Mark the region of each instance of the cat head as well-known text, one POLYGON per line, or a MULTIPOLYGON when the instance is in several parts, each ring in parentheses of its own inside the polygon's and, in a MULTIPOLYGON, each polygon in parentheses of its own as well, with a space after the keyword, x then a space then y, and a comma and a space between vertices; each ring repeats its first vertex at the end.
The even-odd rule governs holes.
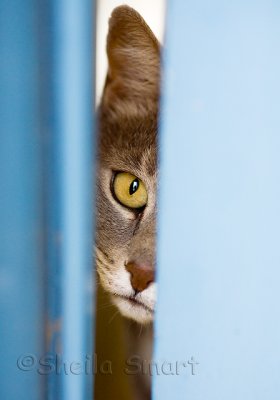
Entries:
POLYGON ((101 284, 111 295, 113 301, 124 315, 142 323, 150 322, 153 318, 156 296, 156 285, 154 280, 155 264, 157 170, 157 141, 160 73, 160 45, 152 32, 140 15, 129 6, 120 6, 114 10, 109 21, 109 29, 107 41, 108 72, 99 111, 98 165, 97 182, 97 218, 96 255, 97 269, 101 284))

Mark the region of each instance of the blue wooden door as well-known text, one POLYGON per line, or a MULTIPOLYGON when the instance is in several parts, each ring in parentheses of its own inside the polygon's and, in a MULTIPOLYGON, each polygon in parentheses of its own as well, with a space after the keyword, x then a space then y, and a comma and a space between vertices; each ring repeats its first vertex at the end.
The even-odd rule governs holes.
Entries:
POLYGON ((279 367, 280 351, 279 343, 280 331, 279 307, 280 299, 280 253, 279 249, 280 229, 280 76, 280 4, 276 1, 193 1, 175 0, 168 2, 166 44, 164 53, 163 102, 161 117, 161 176, 159 186, 160 195, 158 276, 159 294, 155 342, 155 361, 164 366, 154 378, 153 393, 156 400, 174 399, 241 400, 279 399, 280 393, 279 367))
POLYGON ((0 8, 0 77, 1 159, 0 247, 1 265, 0 277, 1 351, 0 398, 13 400, 28 399, 87 399, 92 397, 92 370, 87 367, 91 361, 93 337, 92 310, 94 305, 92 248, 93 242, 93 164, 94 147, 92 122, 94 113, 92 76, 93 72, 93 2, 89 0, 75 0, 54 2, 16 1, 2 0, 0 8))

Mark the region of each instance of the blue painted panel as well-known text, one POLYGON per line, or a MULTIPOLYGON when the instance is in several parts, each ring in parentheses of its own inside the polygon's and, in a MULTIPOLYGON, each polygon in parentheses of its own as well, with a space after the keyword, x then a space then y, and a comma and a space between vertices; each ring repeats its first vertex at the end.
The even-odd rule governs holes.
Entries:
POLYGON ((1 362, 0 385, 0 398, 12 400, 37 400, 42 398, 43 383, 42 378, 36 371, 36 360, 43 350, 43 319, 44 315, 43 298, 43 269, 42 246, 43 232, 42 228, 41 189, 42 170, 40 156, 42 150, 39 126, 39 80, 38 73, 39 69, 38 34, 38 6, 35 0, 18 1, 2 0, 0 7, 0 129, 1 133, 0 154, 0 319, 0 346, 1 362))
MULTIPOLYGON (((93 32, 92 28, 94 17, 91 0, 66 0, 52 3, 52 47, 54 52, 52 57, 53 85, 53 111, 54 117, 52 135, 52 154, 55 164, 51 173, 50 186, 52 186, 51 197, 56 204, 51 210, 55 232, 50 230, 50 234, 57 234, 59 246, 53 241, 53 262, 51 276, 52 284, 57 283, 57 291, 52 294, 57 299, 50 299, 50 306, 54 308, 51 313, 56 319, 53 323, 59 322, 58 333, 53 330, 53 334, 60 336, 61 345, 59 353, 68 368, 69 373, 62 373, 58 382, 50 386, 49 398, 71 400, 87 399, 92 397, 92 371, 88 369, 89 361, 93 356, 93 325, 92 321, 93 305, 93 199, 93 169, 94 147, 92 122, 94 110, 92 94, 94 90, 92 79, 94 73, 93 66, 93 32), (56 199, 55 194, 56 187, 58 190, 56 199), (54 255, 58 251, 59 255, 54 255)), ((53 377, 57 382, 57 377, 53 377)))
POLYGON ((279 304, 280 300, 280 252, 279 248, 280 226, 280 80, 279 76, 280 66, 280 4, 276 1, 193 1, 175 0, 169 2, 167 16, 167 42, 164 57, 163 102, 161 140, 160 218, 159 225, 159 296, 156 326, 155 362, 170 361, 174 375, 161 373, 154 378, 153 393, 155 399, 259 400, 264 399, 277 400, 280 396, 279 364, 280 354, 279 340, 280 334, 279 304), (176 371, 176 361, 185 362, 176 371))
POLYGON ((65 1, 45 4, 27 0, 23 3, 18 1, 2 1, 0 8, 0 109, 1 126, 0 205, 1 222, 0 255, 1 259, 0 282, 0 349, 2 370, 0 376, 0 399, 87 399, 92 397, 92 372, 89 361, 92 356, 93 328, 92 323, 93 289, 92 258, 93 228, 93 165, 94 148, 92 123, 94 108, 92 100, 93 86, 92 82, 93 68, 92 1, 65 1), (59 368, 52 373, 41 358, 46 356, 46 349, 56 356, 67 366, 52 365, 59 368), (46 325, 45 307, 48 302, 48 325, 46 325), (51 340, 47 349, 44 342, 46 337, 51 340))

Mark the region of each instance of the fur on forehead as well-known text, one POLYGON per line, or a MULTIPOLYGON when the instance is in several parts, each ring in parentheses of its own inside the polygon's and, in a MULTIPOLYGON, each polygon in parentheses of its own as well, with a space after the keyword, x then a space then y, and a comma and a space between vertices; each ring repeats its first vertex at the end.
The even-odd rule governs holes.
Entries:
POLYGON ((149 173, 155 173, 157 161, 157 138, 160 66, 160 45, 154 35, 141 16, 134 10, 127 6, 120 6, 114 10, 109 22, 109 29, 107 41, 108 67, 108 73, 99 110, 99 122, 100 158, 103 163, 112 159, 112 153, 116 163, 129 165, 139 168, 143 163, 143 155, 149 158, 149 173))
POLYGON ((156 147, 158 128, 158 115, 157 110, 153 110, 149 113, 142 115, 142 113, 132 116, 125 113, 125 109, 122 114, 112 118, 102 109, 100 109, 99 120, 99 134, 100 144, 106 151, 111 147, 131 150, 132 148, 143 150, 152 146, 156 147))
POLYGON ((155 121, 150 127, 146 126, 146 128, 134 126, 132 130, 126 129, 123 127, 119 129, 116 128, 111 131, 106 130, 105 132, 101 133, 98 158, 100 163, 109 168, 115 170, 121 170, 133 173, 141 170, 151 176, 156 174, 157 170, 157 158, 158 154, 157 143, 157 124, 155 121))

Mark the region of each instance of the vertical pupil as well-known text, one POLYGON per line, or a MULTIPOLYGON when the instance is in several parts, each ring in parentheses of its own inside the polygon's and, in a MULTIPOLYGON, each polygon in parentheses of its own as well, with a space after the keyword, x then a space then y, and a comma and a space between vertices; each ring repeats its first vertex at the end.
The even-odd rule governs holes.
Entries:
POLYGON ((132 195, 136 192, 139 186, 139 180, 136 178, 131 184, 129 190, 129 194, 132 195))

